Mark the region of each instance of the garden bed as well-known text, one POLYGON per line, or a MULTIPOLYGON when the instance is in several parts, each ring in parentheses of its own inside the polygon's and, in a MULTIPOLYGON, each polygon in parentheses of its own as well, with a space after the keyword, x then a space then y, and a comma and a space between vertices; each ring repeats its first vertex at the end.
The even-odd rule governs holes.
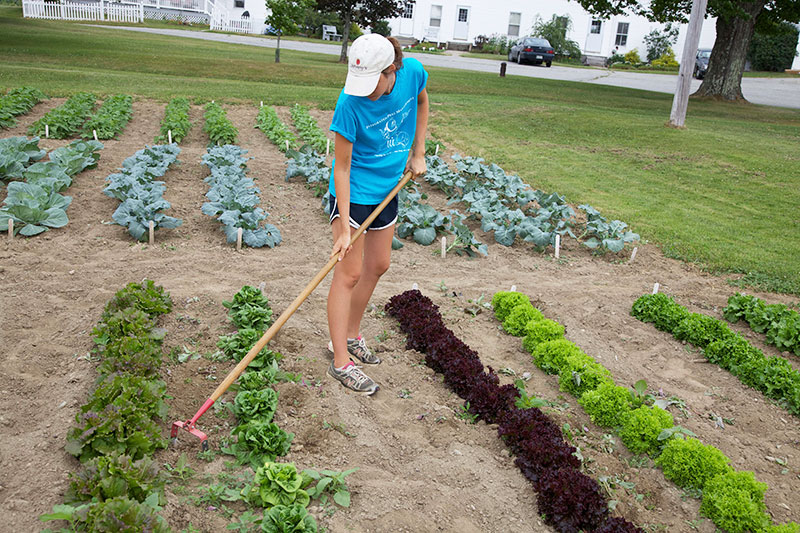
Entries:
MULTIPOLYGON (((587 473, 597 479, 605 477, 618 514, 649 531, 715 531, 698 513, 700 502, 668 482, 651 461, 634 458, 617 439, 613 447, 572 398, 558 391, 557 383, 535 367, 516 339, 500 331, 492 313, 474 302, 514 285, 566 328, 568 337, 603 364, 621 386, 645 379, 652 390, 684 400, 690 418, 673 409, 674 420, 729 456, 737 470, 751 470, 769 486, 765 502, 776 523, 799 517, 800 421, 703 358, 694 348, 629 316, 631 303, 656 283, 690 310, 719 317, 733 290, 724 280, 663 256, 653 245, 640 245, 634 264, 627 264, 628 255, 598 257, 572 240, 566 240, 560 260, 533 252, 526 243, 503 248, 476 227, 476 236, 489 245, 488 258, 436 257, 434 248, 409 243, 394 254, 392 267, 378 286, 362 328, 367 340, 381 352, 384 364, 367 370, 382 386, 371 399, 349 394, 324 375, 328 365, 325 303, 328 279, 286 324, 272 347, 283 354, 282 369, 303 374, 304 384, 282 383, 276 423, 296 434, 288 457, 301 468, 360 469, 346 480, 352 492, 352 507, 325 511, 313 503, 311 510, 328 531, 550 531, 538 514, 533 491, 496 435, 496 427, 469 423, 458 416, 463 402, 446 388, 417 352, 407 351, 396 322, 380 312, 390 296, 409 289, 414 281, 440 308, 448 327, 480 354, 485 365, 532 373, 526 390, 553 403, 543 410, 561 425, 568 423, 574 444, 580 447, 587 473), (729 421, 722 430, 710 414, 729 421)), ((153 247, 135 242, 122 226, 108 224, 118 202, 102 193, 106 177, 157 135, 165 104, 136 100, 131 121, 117 140, 105 141, 98 167, 78 175, 71 187, 70 224, 33 238, 0 241, 0 307, 8 318, 2 329, 0 477, 0 503, 9 531, 41 529, 37 517, 62 501, 68 474, 78 462, 64 450, 65 437, 96 378, 90 334, 110 296, 128 282, 151 278, 171 294, 175 308, 161 323, 168 331, 164 350, 188 358, 183 364, 166 358, 163 374, 170 395, 168 420, 190 418, 232 366, 201 357, 216 350, 217 338, 232 331, 222 304, 244 285, 261 285, 275 312, 280 314, 325 262, 331 245, 328 223, 316 197, 302 184, 284 182, 286 158, 255 126, 256 106, 224 106, 239 132, 238 145, 249 151, 248 174, 261 190, 261 204, 284 238, 277 247, 234 251, 214 219, 201 213, 208 171, 200 162, 208 141, 202 130, 202 107, 191 107, 192 128, 181 144, 180 163, 165 176, 168 214, 184 220, 179 228, 159 230, 153 247)), ((182 452, 195 473, 186 481, 173 478, 162 515, 175 530, 222 531, 232 520, 217 506, 191 504, 226 471, 226 456, 218 455, 209 463, 198 458, 199 444, 184 437, 178 447, 156 452, 155 461, 175 466, 182 452)), ((212 409, 200 421, 216 450, 236 421, 212 409)), ((1 136, 23 135, 31 123, 65 100, 56 98, 38 105, 1 136)), ((780 353, 742 323, 731 326, 770 356, 780 353)), ((445 196, 424 184, 431 205, 445 211, 445 196)), ((312 110, 313 117, 326 129, 333 113, 312 110)), ((756 293, 769 302, 791 303, 791 298, 756 293)), ((46 139, 39 146, 50 150, 70 142, 46 139)), ((288 108, 278 108, 279 115, 290 125, 288 108)), ((244 507, 231 505, 237 516, 244 507)))

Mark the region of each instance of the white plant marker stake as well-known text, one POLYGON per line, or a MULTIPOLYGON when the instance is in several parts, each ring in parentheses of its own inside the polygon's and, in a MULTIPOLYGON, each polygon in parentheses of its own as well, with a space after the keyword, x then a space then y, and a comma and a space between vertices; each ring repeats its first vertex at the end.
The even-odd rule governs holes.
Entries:
POLYGON ((237 233, 236 250, 239 251, 241 250, 242 242, 243 230, 241 227, 237 229, 237 233))
POLYGON ((512 285, 510 289, 510 292, 516 292, 517 287, 515 286, 517 285, 512 285))
POLYGON ((418 290, 419 288, 418 284, 415 281, 412 285, 412 290, 418 290))
POLYGON ((154 244, 154 221, 150 220, 152 221, 149 221, 149 244, 152 245, 154 244))
POLYGON ((45 127, 45 132, 46 138, 49 138, 49 125, 46 124, 45 127))
POLYGON ((637 253, 638 247, 634 247, 632 251, 630 259, 629 258, 629 263, 633 263, 637 253))
POLYGON ((98 140, 96 129, 93 129, 93 137, 95 141, 99 141, 98 140))
POLYGON ((11 240, 13 239, 14 231, 14 223, 13 219, 9 218, 8 223, 8 239, 11 240))
POLYGON ((285 141, 286 145, 286 150, 288 151, 290 148, 290 142, 288 139, 285 141))
POLYGON ((439 146, 438 142, 435 146, 435 153, 434 155, 438 156, 439 146))
POLYGON ((555 237, 555 257, 557 260, 560 256, 560 243, 561 239, 559 234, 558 233, 555 237))
POLYGON ((441 253, 442 259, 445 259, 447 250, 446 242, 446 238, 444 235, 441 240, 441 253))
POLYGON ((260 107, 263 107, 263 101, 260 101, 260 107))
POLYGON ((659 283, 655 283, 653 289, 652 294, 657 294, 659 290, 659 283))
POLYGON ((168 143, 171 144, 172 144, 172 137, 171 130, 168 130, 168 143))
POLYGON ((214 103, 215 102, 213 99, 211 103, 214 103))
POLYGON ((330 139, 327 139, 326 150, 326 158, 329 154, 330 152, 330 139))

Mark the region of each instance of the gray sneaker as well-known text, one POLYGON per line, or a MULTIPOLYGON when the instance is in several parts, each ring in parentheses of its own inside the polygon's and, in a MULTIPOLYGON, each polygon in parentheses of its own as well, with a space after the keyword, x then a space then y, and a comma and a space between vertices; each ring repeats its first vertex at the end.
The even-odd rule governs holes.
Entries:
POLYGON ((345 387, 357 393, 368 395, 372 395, 377 391, 379 387, 374 381, 361 371, 360 367, 353 364, 348 366, 342 370, 336 369, 332 360, 328 370, 329 375, 340 382, 345 387))
MULTIPOLYGON (((374 365, 381 363, 381 359, 370 351, 361 335, 355 339, 347 339, 347 345, 348 353, 359 360, 361 363, 374 365)), ((328 348, 332 354, 334 351, 332 341, 329 341, 328 348)))

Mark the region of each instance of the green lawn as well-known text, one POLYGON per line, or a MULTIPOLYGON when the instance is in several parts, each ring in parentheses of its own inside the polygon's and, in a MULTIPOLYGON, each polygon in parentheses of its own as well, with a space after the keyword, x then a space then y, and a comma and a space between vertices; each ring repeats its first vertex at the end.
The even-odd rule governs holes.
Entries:
MULTIPOLYGON (((535 187, 564 194, 573 203, 590 203, 609 217, 624 219, 647 240, 659 243, 669 255, 703 264, 712 270, 746 272, 765 286, 800 293, 800 120, 800 110, 700 101, 690 102, 686 130, 665 128, 671 105, 670 95, 602 86, 434 68, 430 68, 429 90, 432 100, 431 133, 464 154, 478 155, 524 177, 535 187)), ((0 89, 33 84, 51 95, 61 96, 88 89, 103 94, 123 92, 164 101, 176 95, 189 96, 197 103, 212 99, 256 105, 259 100, 280 105, 302 102, 328 110, 333 107, 345 77, 345 67, 333 56, 281 50, 281 64, 274 64, 274 50, 270 49, 143 34, 47 21, 21 20, 20 8, 0 7, 0 89)))

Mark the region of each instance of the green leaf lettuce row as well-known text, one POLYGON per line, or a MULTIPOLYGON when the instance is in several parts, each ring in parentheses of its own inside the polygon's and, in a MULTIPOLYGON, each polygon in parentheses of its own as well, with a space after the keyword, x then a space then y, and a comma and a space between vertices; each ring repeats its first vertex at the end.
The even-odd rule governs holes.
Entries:
POLYGON ((543 314, 529 303, 522 303, 514 307, 503 322, 503 329, 510 334, 516 336, 523 336, 527 333, 526 329, 529 322, 537 322, 544 319, 543 314))
POLYGON ((585 392, 594 390, 603 383, 612 383, 609 371, 589 356, 585 354, 569 355, 565 360, 565 364, 559 372, 559 382, 560 390, 567 392, 579 398, 585 392))
POLYGON ((495 293, 492 299, 492 305, 495 312, 495 317, 502 323, 506 318, 517 305, 525 303, 531 305, 530 298, 526 295, 518 292, 504 291, 500 291, 495 293))
POLYGON ((100 502, 94 502, 73 507, 68 505, 60 505, 54 506, 54 512, 40 517, 41 521, 66 520, 70 523, 70 528, 66 531, 91 531, 95 532, 108 531, 121 531, 157 533, 168 533, 170 530, 165 520, 156 513, 159 511, 157 494, 151 494, 156 498, 149 498, 143 503, 123 497, 117 497, 100 502))
POLYGON ((522 343, 524 349, 530 353, 533 353, 537 346, 541 343, 562 338, 565 332, 564 326, 555 321, 547 319, 528 322, 525 328, 525 336, 522 343))
POLYGON ((85 462, 82 469, 75 473, 70 474, 70 484, 65 497, 65 502, 70 503, 94 501, 102 501, 117 497, 126 497, 143 503, 152 493, 158 494, 159 504, 163 505, 166 501, 164 495, 164 480, 159 474, 158 466, 152 459, 147 457, 134 462, 129 456, 116 454, 106 456, 100 456, 85 462))
POLYGON ((710 445, 706 445, 694 438, 682 439, 677 438, 668 440, 661 454, 654 462, 662 469, 666 478, 674 482, 680 487, 703 490, 707 482, 716 476, 734 471, 729 464, 730 460, 718 449, 710 445))
POLYGON ((576 344, 564 338, 558 338, 556 339, 542 342, 537 345, 531 353, 534 362, 540 369, 549 374, 558 374, 566 364, 566 359, 573 355, 586 355, 576 344))
POLYGON ((644 322, 652 322, 657 329, 672 333, 680 322, 684 319, 689 316, 689 311, 665 294, 661 293, 645 295, 637 299, 632 306, 631 315, 644 322))
POLYGON ((753 473, 748 471, 729 472, 708 480, 703 491, 700 513, 712 520, 717 527, 723 529, 729 533, 744 533, 754 531, 764 531, 770 524, 770 520, 766 512, 764 501, 764 494, 767 488, 767 484, 756 481, 753 473))

